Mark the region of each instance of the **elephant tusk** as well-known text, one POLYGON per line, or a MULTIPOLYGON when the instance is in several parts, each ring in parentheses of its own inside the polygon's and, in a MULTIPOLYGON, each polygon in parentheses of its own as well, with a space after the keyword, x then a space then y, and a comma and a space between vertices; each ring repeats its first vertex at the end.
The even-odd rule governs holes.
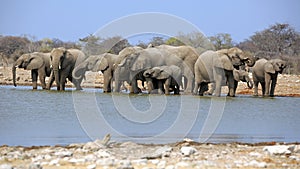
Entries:
POLYGON ((58 68, 60 71, 61 67, 60 64, 58 68))

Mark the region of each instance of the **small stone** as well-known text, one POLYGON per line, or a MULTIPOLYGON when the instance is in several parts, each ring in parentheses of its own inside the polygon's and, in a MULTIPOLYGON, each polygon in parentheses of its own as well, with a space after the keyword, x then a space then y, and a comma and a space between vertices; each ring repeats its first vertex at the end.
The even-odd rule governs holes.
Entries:
POLYGON ((87 169, 95 169, 97 167, 96 164, 91 164, 87 166, 87 169))
POLYGON ((59 159, 54 159, 50 161, 49 164, 50 165, 55 165, 59 164, 59 159))
POLYGON ((137 160, 132 160, 132 163, 139 165, 146 165, 148 161, 147 159, 135 159, 137 160))
POLYGON ((153 159, 165 157, 169 156, 171 151, 172 151, 172 147, 166 146, 162 146, 164 147, 161 147, 155 150, 153 153, 147 154, 146 155, 141 157, 142 159, 146 158, 144 159, 153 159))
POLYGON ((189 167, 190 166, 189 163, 185 162, 178 162, 175 166, 175 168, 185 167, 189 167))
POLYGON ((98 150, 100 151, 97 151, 96 155, 98 156, 96 157, 102 158, 106 158, 110 157, 110 154, 107 152, 103 150, 98 150))
POLYGON ((175 169, 175 166, 173 165, 169 165, 164 169, 175 169))
POLYGON ((0 164, 0 169, 13 169, 12 165, 8 164, 2 164, 1 166, 0 164))
POLYGON ((286 155, 291 154, 291 150, 290 152, 289 148, 290 150, 290 146, 284 145, 276 145, 274 146, 266 146, 262 149, 265 151, 266 151, 272 155, 286 155))
POLYGON ((256 152, 250 152, 249 155, 253 157, 261 157, 262 155, 260 153, 256 152))
POLYGON ((157 165, 157 167, 158 169, 165 168, 166 164, 166 161, 160 161, 157 165))
POLYGON ((266 162, 259 162, 255 160, 254 160, 250 161, 250 162, 245 164, 245 166, 249 166, 262 168, 266 168, 267 166, 266 162))
POLYGON ((43 168, 41 164, 37 163, 32 163, 31 165, 30 163, 29 169, 42 169, 43 168))
POLYGON ((69 157, 73 155, 73 152, 69 151, 61 151, 59 152, 55 152, 54 155, 62 158, 63 157, 69 157))
POLYGON ((155 165, 156 165, 160 162, 159 161, 158 159, 153 159, 155 160, 150 160, 151 163, 155 165))
POLYGON ((193 154, 197 151, 194 147, 190 147, 184 146, 180 149, 182 155, 187 156, 189 156, 193 154))

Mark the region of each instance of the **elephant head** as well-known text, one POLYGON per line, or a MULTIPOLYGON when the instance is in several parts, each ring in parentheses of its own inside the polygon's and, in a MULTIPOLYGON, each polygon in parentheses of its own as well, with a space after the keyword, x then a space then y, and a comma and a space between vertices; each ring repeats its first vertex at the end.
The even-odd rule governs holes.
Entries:
POLYGON ((265 65, 265 70, 267 73, 271 73, 273 74, 277 72, 280 73, 282 73, 284 69, 286 66, 286 61, 284 61, 280 59, 271 59, 273 60, 269 60, 265 65))
POLYGON ((152 68, 147 70, 143 73, 144 77, 149 78, 154 78, 159 80, 166 79, 170 76, 169 74, 159 67, 154 67, 152 68))
POLYGON ((246 56, 242 50, 236 47, 232 47, 234 48, 226 49, 222 49, 216 52, 218 53, 219 57, 215 65, 217 67, 224 68, 222 69, 228 70, 232 70, 237 67, 242 66, 240 65, 246 64, 249 66, 253 66, 255 62, 255 60, 250 58, 249 56, 246 56))
POLYGON ((27 53, 29 54, 25 54, 21 55, 13 65, 12 70, 13 78, 13 82, 14 86, 18 86, 16 84, 16 68, 24 68, 25 70, 29 70, 38 69, 44 65, 45 64, 42 58, 36 53, 27 53))
POLYGON ((102 71, 106 70, 109 65, 108 62, 107 58, 103 57, 106 55, 104 54, 100 55, 94 55, 90 56, 85 60, 81 63, 77 65, 74 69, 72 73, 73 78, 78 79, 79 79, 83 76, 86 71, 91 71, 95 72, 102 71))
POLYGON ((55 79, 57 85, 59 86, 60 82, 60 76, 59 72, 63 67, 63 62, 65 57, 66 59, 66 55, 71 54, 69 53, 68 53, 66 49, 62 47, 58 48, 54 48, 51 52, 50 57, 50 61, 51 67, 53 71, 55 79))
POLYGON ((252 89, 253 87, 253 83, 249 76, 248 72, 245 70, 237 70, 235 68, 233 72, 234 80, 238 82, 239 81, 246 82, 248 87, 248 88, 252 89))

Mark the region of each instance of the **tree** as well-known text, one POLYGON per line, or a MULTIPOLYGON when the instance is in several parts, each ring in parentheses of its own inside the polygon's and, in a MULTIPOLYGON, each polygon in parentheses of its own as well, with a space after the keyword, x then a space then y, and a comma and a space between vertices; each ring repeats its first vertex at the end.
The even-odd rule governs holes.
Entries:
POLYGON ((225 49, 230 48, 234 46, 234 44, 232 40, 231 35, 227 33, 220 33, 214 36, 209 37, 209 39, 214 46, 216 50, 225 49))
POLYGON ((173 46, 179 46, 186 45, 184 43, 175 37, 170 37, 170 38, 166 40, 165 44, 173 46))
POLYGON ((164 37, 155 36, 157 37, 153 37, 150 42, 149 42, 147 46, 150 44, 152 44, 152 46, 158 46, 164 44, 165 44, 165 42, 163 38, 164 37))
POLYGON ((299 34, 288 24, 282 24, 276 23, 278 24, 272 25, 269 28, 259 32, 256 32, 252 37, 251 35, 250 39, 257 49, 259 51, 256 51, 256 52, 266 56, 272 57, 276 57, 276 56, 290 53, 292 48, 297 44, 297 39, 299 39, 299 34))
POLYGON ((200 54, 207 50, 213 50, 214 48, 213 44, 209 41, 210 40, 201 33, 199 32, 192 32, 190 33, 179 33, 176 37, 177 39, 186 45, 188 45, 194 47, 197 51, 200 54))
POLYGON ((30 41, 25 37, 7 36, 3 36, 1 37, 0 38, 0 52, 4 66, 8 66, 9 64, 13 62, 21 55, 29 52, 29 49, 28 44, 30 44, 30 41))

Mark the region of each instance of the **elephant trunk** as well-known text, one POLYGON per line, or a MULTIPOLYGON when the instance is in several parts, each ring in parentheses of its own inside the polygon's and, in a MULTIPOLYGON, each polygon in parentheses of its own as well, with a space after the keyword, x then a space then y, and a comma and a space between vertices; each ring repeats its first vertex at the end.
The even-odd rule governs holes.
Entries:
POLYGON ((253 67, 257 59, 258 58, 253 57, 255 56, 250 56, 247 61, 246 63, 248 65, 246 66, 253 67))
POLYGON ((60 90, 60 82, 61 84, 60 79, 60 73, 61 65, 60 58, 54 58, 52 61, 52 70, 54 74, 55 81, 57 86, 57 90, 60 90))
POLYGON ((247 76, 245 79, 246 79, 248 88, 251 89, 253 88, 253 83, 251 79, 247 76))
POLYGON ((13 78, 13 85, 16 87, 17 86, 16 81, 16 68, 19 66, 17 64, 13 64, 12 70, 13 78))
POLYGON ((83 77, 87 69, 87 63, 84 62, 76 66, 72 72, 72 77, 77 80, 82 78, 82 75, 83 77))

